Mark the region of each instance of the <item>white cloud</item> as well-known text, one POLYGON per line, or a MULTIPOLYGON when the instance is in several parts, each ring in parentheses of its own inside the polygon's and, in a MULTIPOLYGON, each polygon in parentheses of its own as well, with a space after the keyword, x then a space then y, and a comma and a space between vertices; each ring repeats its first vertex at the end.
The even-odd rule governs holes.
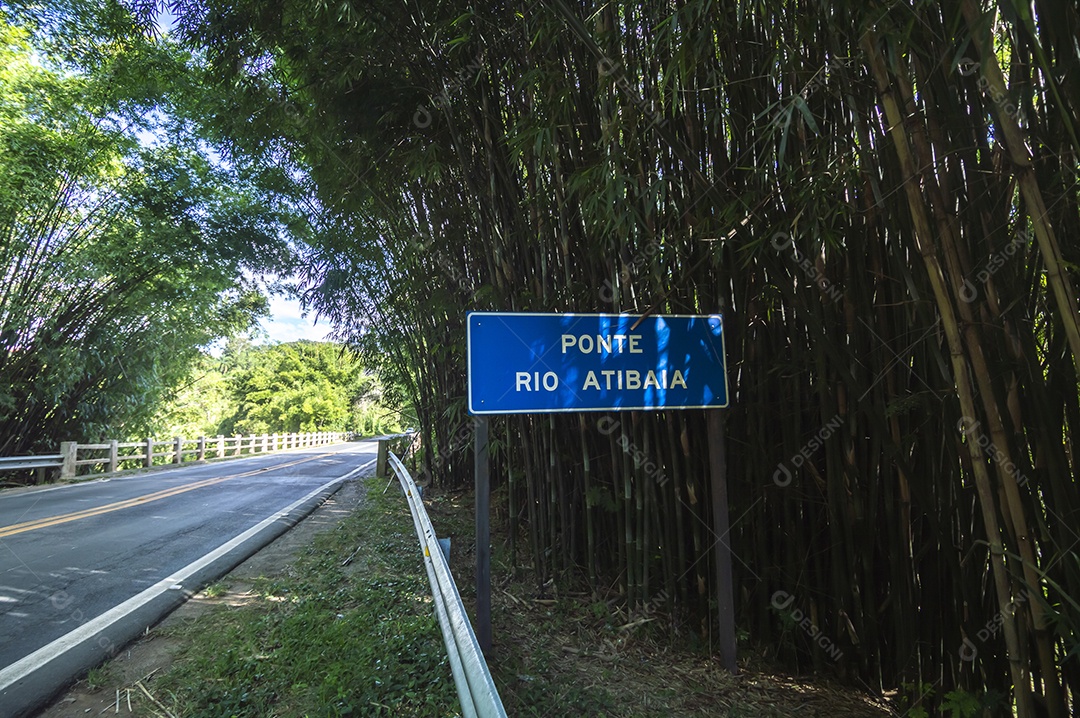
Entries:
POLYGON ((285 297, 275 296, 270 298, 270 317, 260 320, 260 326, 267 334, 270 343, 284 343, 305 339, 317 341, 325 341, 332 327, 325 318, 315 325, 314 315, 305 316, 298 301, 285 297))

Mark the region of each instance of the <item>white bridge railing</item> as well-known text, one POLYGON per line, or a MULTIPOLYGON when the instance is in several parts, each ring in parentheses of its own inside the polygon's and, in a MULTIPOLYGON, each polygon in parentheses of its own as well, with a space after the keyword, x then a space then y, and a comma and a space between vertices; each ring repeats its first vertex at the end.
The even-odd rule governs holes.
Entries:
POLYGON ((342 442, 348 439, 349 434, 338 432, 313 432, 309 433, 293 433, 186 438, 180 437, 164 440, 147 439, 133 442, 110 441, 92 444, 81 444, 74 442, 61 442, 59 454, 28 456, 0 457, 0 474, 35 471, 35 483, 43 483, 47 469, 59 469, 58 478, 64 481, 79 476, 112 473, 125 470, 268 453, 278 451, 313 447, 342 442))

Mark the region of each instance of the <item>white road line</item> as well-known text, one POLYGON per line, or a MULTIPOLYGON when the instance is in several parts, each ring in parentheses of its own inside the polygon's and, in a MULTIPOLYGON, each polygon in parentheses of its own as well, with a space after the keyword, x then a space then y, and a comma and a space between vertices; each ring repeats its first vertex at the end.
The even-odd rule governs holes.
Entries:
POLYGON ((333 479, 287 507, 277 512, 219 547, 145 590, 57 639, 0 671, 0 691, 4 690, 79 644, 102 632, 121 619, 167 591, 176 589, 184 580, 230 551, 337 482, 344 481, 375 463, 377 459, 372 460, 339 477, 333 479))

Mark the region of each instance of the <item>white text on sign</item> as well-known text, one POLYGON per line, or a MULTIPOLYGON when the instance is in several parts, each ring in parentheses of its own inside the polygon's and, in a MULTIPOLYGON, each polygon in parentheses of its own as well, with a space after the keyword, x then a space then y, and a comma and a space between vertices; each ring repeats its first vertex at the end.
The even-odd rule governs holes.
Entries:
MULTIPOLYGON (((676 370, 669 375, 668 370, 642 372, 637 370, 603 370, 587 372, 581 390, 595 389, 604 390, 672 389, 678 387, 686 389, 687 385, 682 371, 676 370)), ((554 391, 558 388, 559 380, 556 373, 549 371, 542 375, 538 372, 518 371, 515 375, 515 391, 554 391)))
MULTIPOLYGON (((669 378, 667 370, 641 372, 636 370, 603 370, 587 372, 581 390, 622 390, 688 388, 682 371, 675 370, 669 378)), ((585 334, 581 335, 563 334, 561 338, 562 354, 574 349, 584 354, 622 353, 639 354, 644 350, 638 346, 642 337, 636 334, 585 334)), ((560 383, 556 373, 549 371, 542 375, 538 372, 519 371, 515 373, 515 391, 555 391, 560 383)))
POLYGON ((627 350, 631 353, 644 353, 638 345, 642 335, 611 334, 607 335, 598 334, 594 335, 589 334, 577 336, 564 333, 561 337, 562 354, 566 354, 568 349, 576 347, 583 354, 600 353, 621 353, 627 350))

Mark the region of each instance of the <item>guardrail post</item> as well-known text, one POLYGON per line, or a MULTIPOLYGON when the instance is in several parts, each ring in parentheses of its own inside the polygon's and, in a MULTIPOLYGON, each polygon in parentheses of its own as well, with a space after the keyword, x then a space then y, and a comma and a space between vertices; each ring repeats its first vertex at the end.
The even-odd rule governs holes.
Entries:
POLYGON ((149 469, 153 464, 154 446, 154 440, 148 437, 145 441, 145 447, 144 466, 149 469))
POLYGON ((236 434, 235 437, 236 445, 235 452, 234 456, 242 456, 243 440, 243 434, 236 434))
POLYGON ((174 449, 173 464, 180 464, 182 461, 183 439, 178 436, 174 438, 174 449))
POLYGON ((109 440, 109 456, 108 471, 112 473, 116 472, 118 468, 118 440, 109 440))
POLYGON ((60 479, 70 479, 75 477, 77 467, 76 463, 77 457, 77 442, 61 442, 60 447, 60 452, 62 456, 62 464, 60 474, 60 479))
POLYGON ((377 448, 376 476, 381 478, 386 476, 388 456, 388 439, 383 439, 378 441, 377 448))
POLYGON ((205 460, 206 448, 206 438, 203 436, 198 437, 197 460, 201 462, 205 460))
POLYGON ((217 443, 216 456, 215 458, 221 459, 225 456, 225 436, 220 434, 216 436, 217 443))
POLYGON ((261 438, 261 453, 267 453, 269 444, 268 443, 269 439, 268 434, 264 433, 261 438))

